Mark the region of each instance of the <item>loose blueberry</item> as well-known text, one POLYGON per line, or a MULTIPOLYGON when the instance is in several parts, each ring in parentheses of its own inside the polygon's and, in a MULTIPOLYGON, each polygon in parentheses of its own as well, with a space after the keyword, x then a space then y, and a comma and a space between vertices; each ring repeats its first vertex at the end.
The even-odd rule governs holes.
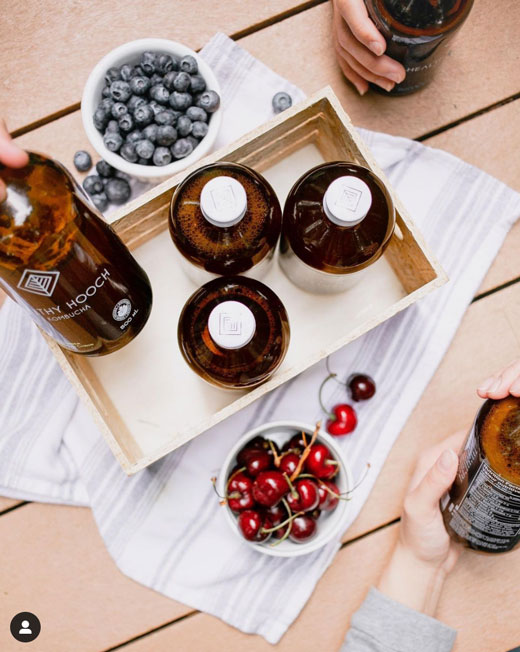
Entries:
POLYGON ((159 73, 166 74, 174 69, 174 62, 171 56, 166 54, 159 54, 156 60, 156 68, 159 73))
POLYGON ((147 103, 146 102, 145 98, 137 95, 132 95, 128 101, 126 105, 127 106, 129 111, 133 113, 137 107, 147 103))
POLYGON ((126 142, 129 142, 134 143, 144 138, 144 136, 143 132, 137 129, 134 130, 127 134, 126 138, 126 142))
POLYGON ((128 113, 128 109, 127 105, 122 102, 116 102, 112 105, 111 110, 111 116, 117 120, 123 115, 128 113))
POLYGON ((73 162, 77 170, 83 172, 88 171, 92 166, 92 159, 90 155, 87 151, 81 150, 74 154, 73 162))
POLYGON ((108 163, 104 160, 100 160, 96 165, 96 170, 99 176, 104 178, 108 178, 114 176, 115 169, 108 163))
POLYGON ((95 127, 100 131, 104 130, 109 121, 110 115, 104 108, 98 107, 94 113, 93 118, 93 122, 95 127))
POLYGON ((190 82, 190 90, 192 94, 203 92, 206 88, 206 83, 203 77, 199 74, 191 75, 190 82))
POLYGON ((186 157, 191 154, 194 148, 192 142, 186 138, 181 138, 174 143, 171 148, 171 151, 175 159, 181 159, 186 157))
POLYGON ((174 91, 170 96, 169 101, 170 106, 175 110, 184 111, 192 104, 192 96, 188 93, 174 91))
POLYGON ((219 108, 220 102, 220 97, 214 90, 209 90, 202 93, 199 98, 196 105, 205 110, 206 112, 211 113, 215 112, 219 108))
POLYGON ((181 71, 186 72, 190 74, 196 74, 198 71, 198 65, 196 59, 191 55, 187 55, 182 58, 180 62, 179 67, 181 71))
POLYGON ((143 127, 151 123, 154 117, 154 111, 149 105, 145 104, 140 106, 136 108, 134 112, 134 116, 136 124, 143 127))
POLYGON ((284 92, 277 92, 272 99, 272 104, 275 115, 283 111, 292 106, 292 98, 288 93, 284 92))
POLYGON ((158 128, 157 124, 150 124, 143 129, 142 136, 139 140, 143 139, 147 139, 153 143, 155 143, 157 139, 158 128))
POLYGON ((160 104, 167 104, 170 95, 168 90, 161 84, 157 84, 159 85, 152 86, 149 94, 151 98, 160 104))
POLYGON ((177 133, 176 129, 172 126, 168 125, 162 125, 157 128, 156 141, 158 145, 167 147, 173 144, 177 139, 177 133))
POLYGON ((117 204, 125 203, 131 197, 131 188, 127 180, 119 178, 113 178, 106 184, 105 191, 110 202, 117 204))
POLYGON ((120 117, 118 122, 119 126, 121 132, 126 133, 131 132, 134 128, 134 119, 130 113, 126 113, 120 117))
POLYGON ((108 207, 108 198, 105 192, 100 193, 92 194, 91 199, 93 203, 98 210, 102 212, 108 207))
POLYGON ((124 82, 125 81, 129 82, 133 75, 134 69, 135 68, 131 65, 129 64, 125 64, 121 66, 120 71, 121 78, 124 82))
POLYGON ((172 155, 168 147, 157 147, 153 155, 153 163, 157 166, 163 166, 169 164, 172 160, 172 155))
POLYGON ((169 125, 173 126, 175 123, 178 117, 174 111, 170 109, 166 109, 155 115, 155 121, 157 125, 169 125))
POLYGON ((178 119, 176 124, 176 128, 178 132, 181 137, 186 137, 191 133, 192 127, 192 121, 185 115, 181 115, 178 119))
POLYGON ((192 121, 208 122, 208 116, 207 112, 203 109, 199 107, 195 106, 190 106, 186 111, 186 116, 192 121))
POLYGON ((103 192, 103 188, 104 188, 102 179, 97 175, 88 175, 83 181, 83 187, 86 192, 90 195, 97 194, 103 192))
POLYGON ((143 71, 147 76, 151 76, 156 70, 156 56, 154 53, 147 51, 149 52, 143 52, 141 59, 140 65, 143 71))
POLYGON ((191 80, 190 75, 186 72, 178 72, 173 81, 173 86, 176 91, 180 92, 184 92, 188 90, 191 84, 191 80))
POLYGON ((135 95, 141 96, 145 94, 151 86, 151 81, 148 77, 144 76, 135 76, 131 78, 129 83, 131 91, 135 95))
POLYGON ((114 131, 106 132, 103 138, 103 141, 108 150, 112 152, 117 152, 120 148, 123 143, 123 139, 121 135, 114 131))
POLYGON ((132 163, 137 162, 138 158, 135 147, 135 144, 127 141, 122 146, 119 153, 124 159, 132 163))
POLYGON ((207 134, 209 128, 207 123, 200 121, 194 121, 192 125, 191 133, 195 138, 200 139, 204 138, 207 134))
POLYGON ((136 149, 137 155, 141 158, 147 159, 151 159, 153 155, 155 147, 153 143, 150 140, 144 139, 136 142, 136 149))
POLYGON ((114 81, 121 80, 122 78, 121 73, 119 68, 115 67, 110 67, 105 74, 105 81, 107 86, 110 86, 114 81))
POLYGON ((131 178, 130 175, 124 172, 117 170, 116 171, 114 176, 120 179, 122 179, 130 183, 131 178))
POLYGON ((105 130, 105 134, 108 132, 114 132, 118 133, 119 131, 119 126, 117 120, 110 120, 107 125, 105 130))
POLYGON ((110 90, 111 96, 115 101, 121 102, 125 102, 129 99, 132 94, 132 91, 129 83, 121 80, 113 81, 110 86, 110 90))

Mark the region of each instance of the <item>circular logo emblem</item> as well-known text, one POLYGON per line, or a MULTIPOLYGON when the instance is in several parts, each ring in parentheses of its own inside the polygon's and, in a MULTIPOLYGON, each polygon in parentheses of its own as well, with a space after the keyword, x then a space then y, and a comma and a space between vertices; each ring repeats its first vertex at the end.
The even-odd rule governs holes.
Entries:
POLYGON ((130 314, 132 309, 131 302, 126 298, 119 301, 114 307, 112 314, 114 320, 119 321, 124 321, 130 314))
POLYGON ((20 642, 30 642, 35 640, 39 636, 41 629, 41 624, 37 616, 30 612, 20 612, 13 617, 10 624, 10 630, 13 637, 20 642))

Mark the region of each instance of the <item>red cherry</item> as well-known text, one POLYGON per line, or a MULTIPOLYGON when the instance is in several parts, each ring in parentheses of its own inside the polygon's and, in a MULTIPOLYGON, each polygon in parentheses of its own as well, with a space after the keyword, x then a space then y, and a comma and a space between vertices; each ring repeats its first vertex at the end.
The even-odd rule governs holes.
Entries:
POLYGON ((276 539, 281 539, 285 534, 287 530, 288 526, 289 525, 285 525, 273 531, 272 536, 276 539))
POLYGON ((293 452, 287 452, 282 455, 279 470, 286 473, 290 476, 296 469, 300 459, 299 455, 293 452))
POLYGON ((335 509, 339 501, 340 490, 333 481, 325 480, 319 483, 319 509, 326 511, 331 511, 335 509), (334 492, 339 497, 335 497, 330 491, 334 492))
POLYGON ((266 516, 266 517, 272 525, 274 527, 278 525, 283 521, 287 519, 288 515, 287 511, 283 504, 279 503, 270 507, 264 507, 261 509, 261 513, 266 516))
POLYGON ((347 404, 338 404, 331 409, 334 416, 334 418, 327 419, 326 426, 328 433, 334 436, 340 436, 348 434, 354 430, 357 424, 357 418, 356 413, 353 407, 347 404))
POLYGON ((242 449, 238 453, 236 458, 238 463, 242 466, 244 466, 247 458, 252 451, 259 450, 268 450, 269 446, 268 441, 264 438, 260 436, 256 436, 244 445, 242 449))
MULTIPOLYGON (((283 451, 288 451, 290 450, 298 453, 303 451, 307 444, 304 441, 302 433, 301 432, 292 436, 291 439, 286 442, 285 443, 282 448, 283 451)), ((306 442, 308 443, 310 439, 310 436, 306 435, 306 442)))
POLYGON ((317 530, 317 525, 315 519, 306 514, 295 518, 292 522, 289 538, 296 543, 301 543, 306 541, 313 537, 317 530))
POLYGON ((347 386, 349 390, 352 400, 357 402, 367 400, 373 397, 376 392, 376 386, 374 380, 369 376, 365 374, 352 374, 347 381, 347 386))
POLYGON ((272 457, 265 449, 254 449, 244 453, 245 463, 247 472, 250 476, 255 477, 262 471, 267 470, 271 465, 272 457))
POLYGON ((294 484, 295 494, 291 492, 287 497, 287 501, 290 507, 293 512, 304 511, 306 512, 314 510, 319 504, 319 493, 317 484, 312 479, 301 479, 294 484))
POLYGON ((238 517, 237 521, 240 530, 245 539, 249 541, 261 542, 266 540, 270 537, 271 533, 263 531, 264 527, 268 530, 271 526, 267 518, 262 516, 258 511, 249 509, 241 512, 238 517))
MULTIPOLYGON (((337 473, 339 468, 330 451, 324 444, 319 443, 313 445, 305 462, 306 469, 313 475, 321 479, 327 479, 333 477, 337 473)), ((254 494, 254 485, 253 487, 253 496, 254 494)))
POLYGON ((254 502, 252 494, 253 481, 241 471, 231 476, 231 479, 228 481, 227 490, 228 505, 232 511, 237 512, 245 509, 249 509, 254 506, 254 502))
POLYGON ((253 483, 252 493, 255 500, 261 505, 269 507, 277 504, 281 499, 289 490, 289 485, 284 475, 279 471, 272 470, 270 471, 264 471, 260 472, 253 483))

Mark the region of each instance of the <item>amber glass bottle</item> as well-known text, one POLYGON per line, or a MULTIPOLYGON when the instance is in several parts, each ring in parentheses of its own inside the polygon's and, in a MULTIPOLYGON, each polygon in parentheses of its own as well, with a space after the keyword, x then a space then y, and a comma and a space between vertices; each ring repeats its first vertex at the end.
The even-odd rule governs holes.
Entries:
POLYGON ((484 403, 476 418, 459 459, 459 468, 455 482, 441 502, 445 525, 453 539, 473 549, 488 552, 504 552, 512 549, 520 540, 520 398, 511 396, 497 401, 489 400, 484 403))
POLYGON ((402 63, 406 70, 406 76, 403 82, 394 86, 393 90, 389 93, 375 84, 371 84, 373 89, 385 94, 400 95, 412 93, 421 89, 431 81, 436 67, 446 49, 447 43, 461 26, 467 17, 473 4, 473 0, 365 0, 369 15, 386 40, 387 46, 385 54, 402 63))
POLYGON ((347 162, 332 162, 317 166, 305 174, 295 183, 288 196, 284 207, 280 262, 282 269, 293 283, 305 290, 317 293, 332 293, 346 290, 359 280, 361 272, 379 259, 388 245, 395 226, 395 212, 392 200, 383 183, 369 169, 347 162))
POLYGON ((178 342, 183 356, 190 367, 203 379, 219 387, 230 389, 251 388, 267 380, 276 370, 284 359, 289 344, 290 330, 286 310, 277 295, 261 282, 247 277, 219 277, 209 282, 195 292, 186 303, 180 317, 178 327, 178 342))
POLYGON ((16 302, 29 311, 34 321, 66 350, 86 355, 102 355, 119 349, 133 339, 146 324, 152 305, 152 292, 148 277, 118 237, 86 199, 81 188, 60 164, 39 154, 30 153, 28 165, 20 169, 11 169, 0 165, 0 177, 7 186, 7 198, 0 205, 0 285, 16 302))
POLYGON ((262 278, 267 271, 275 250, 281 230, 281 208, 274 190, 262 176, 248 167, 232 163, 223 162, 202 167, 191 174, 176 188, 171 201, 169 226, 172 239, 180 253, 184 268, 189 277, 199 286, 218 275, 245 274, 254 278, 262 278))

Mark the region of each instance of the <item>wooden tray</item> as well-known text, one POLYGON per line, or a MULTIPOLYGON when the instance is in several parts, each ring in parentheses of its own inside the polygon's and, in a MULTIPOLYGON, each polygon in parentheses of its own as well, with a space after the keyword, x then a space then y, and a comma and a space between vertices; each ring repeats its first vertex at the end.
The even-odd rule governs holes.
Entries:
POLYGON ((304 102, 286 111, 229 146, 210 155, 182 173, 161 184, 121 209, 113 218, 113 226, 150 276, 154 294, 154 305, 149 322, 141 334, 122 350, 102 358, 86 358, 65 352, 49 339, 49 345, 64 371, 90 410, 109 445, 126 473, 132 474, 157 460, 304 370, 324 357, 378 325, 446 282, 446 276, 390 187, 397 213, 397 228, 385 254, 369 271, 356 287, 340 295, 319 296, 306 293, 291 284, 275 264, 264 281, 280 296, 287 309, 291 325, 291 341, 287 356, 279 370, 267 383, 247 392, 232 392, 211 387, 193 373, 181 358, 176 337, 178 315, 185 301, 196 288, 183 274, 167 229, 168 210, 172 191, 186 175, 201 165, 220 160, 243 163, 263 173, 277 192, 282 205, 291 186, 301 174, 323 161, 348 160, 370 168, 388 183, 329 87, 304 102))

